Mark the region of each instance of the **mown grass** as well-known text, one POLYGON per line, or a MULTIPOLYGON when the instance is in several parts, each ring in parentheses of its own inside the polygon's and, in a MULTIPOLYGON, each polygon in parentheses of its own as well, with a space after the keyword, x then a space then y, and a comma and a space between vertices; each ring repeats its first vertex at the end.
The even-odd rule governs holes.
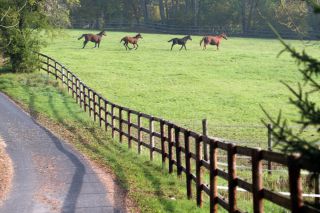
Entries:
MULTIPOLYGON (((162 168, 161 163, 161 159, 157 156, 153 162, 148 161, 148 152, 146 151, 139 156, 134 145, 133 150, 128 150, 127 144, 121 144, 112 140, 109 133, 104 132, 92 119, 77 106, 75 102, 55 80, 51 80, 45 75, 40 73, 28 74, 0 74, 0 91, 3 91, 27 109, 31 114, 35 118, 41 122, 44 118, 49 119, 49 123, 54 123, 52 130, 63 137, 69 132, 73 137, 67 136, 77 149, 97 162, 101 165, 105 165, 114 171, 122 187, 128 190, 129 196, 135 201, 142 212, 209 212, 208 197, 204 195, 204 207, 201 209, 196 207, 196 200, 186 200, 185 177, 177 178, 175 174, 169 175, 166 168, 162 168)), ((241 209, 252 213, 252 201, 249 194, 238 193, 238 205, 241 209)), ((285 212, 284 210, 268 202, 265 202, 265 208, 266 212, 276 211, 277 212, 285 212)), ((219 185, 226 185, 225 181, 219 178, 219 185)), ((226 192, 220 191, 223 195, 227 196, 226 192)), ((224 212, 221 207, 218 209, 224 212)))
MULTIPOLYGON (((135 33, 107 32, 107 37, 103 38, 100 49, 93 49, 93 44, 88 44, 86 49, 81 49, 83 42, 76 39, 87 30, 66 30, 64 36, 49 41, 49 46, 42 51, 53 57, 64 64, 91 87, 113 102, 156 116, 161 117, 195 130, 201 131, 201 120, 207 117, 209 124, 209 134, 254 146, 266 147, 267 143, 266 130, 262 125, 261 120, 266 118, 261 109, 262 105, 271 115, 276 115, 279 109, 283 109, 284 115, 292 119, 297 118, 295 111, 288 103, 289 91, 279 82, 282 80, 290 84, 294 84, 302 78, 297 71, 297 66, 287 53, 278 58, 277 55, 283 48, 277 40, 269 39, 230 38, 222 42, 220 51, 216 51, 214 46, 204 52, 199 46, 200 36, 194 36, 192 41, 187 44, 188 51, 179 51, 177 46, 171 53, 170 48, 171 44, 166 42, 175 35, 143 34, 138 51, 125 51, 124 47, 119 42, 124 35, 131 35, 135 33)), ((320 56, 316 48, 307 46, 307 51, 315 55, 320 56)), ((303 46, 299 41, 287 41, 301 50, 303 46)))

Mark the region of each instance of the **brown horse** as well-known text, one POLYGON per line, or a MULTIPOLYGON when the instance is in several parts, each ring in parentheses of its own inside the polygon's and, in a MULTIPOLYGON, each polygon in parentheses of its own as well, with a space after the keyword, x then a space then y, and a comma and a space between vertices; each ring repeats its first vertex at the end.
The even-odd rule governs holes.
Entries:
POLYGON ((104 30, 99 33, 95 35, 96 34, 82 34, 82 36, 78 38, 78 40, 82 39, 84 36, 85 40, 83 44, 83 48, 85 48, 86 44, 90 41, 95 43, 95 47, 93 48, 96 48, 98 44, 98 48, 99 48, 101 40, 102 40, 102 36, 106 36, 106 34, 104 30))
POLYGON ((139 32, 136 36, 132 37, 127 36, 121 39, 120 44, 123 40, 124 42, 123 44, 125 47, 127 51, 129 49, 130 50, 134 48, 135 48, 136 51, 138 49, 138 45, 137 43, 140 38, 142 39, 143 38, 139 32), (133 44, 133 48, 131 48, 127 45, 130 43, 133 44))
POLYGON ((202 46, 202 42, 204 42, 204 45, 203 50, 205 50, 207 45, 215 45, 217 46, 217 50, 219 50, 219 46, 222 40, 222 39, 226 39, 227 41, 227 37, 225 33, 223 33, 217 36, 207 36, 203 37, 201 41, 200 42, 200 46, 202 46))

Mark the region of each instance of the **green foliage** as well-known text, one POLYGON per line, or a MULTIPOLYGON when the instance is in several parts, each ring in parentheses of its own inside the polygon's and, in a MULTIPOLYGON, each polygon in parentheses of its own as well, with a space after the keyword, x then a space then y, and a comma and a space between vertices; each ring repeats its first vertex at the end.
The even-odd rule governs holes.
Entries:
MULTIPOLYGON (((281 147, 282 151, 288 154, 296 153, 300 153, 304 159, 306 159, 310 162, 317 162, 320 158, 320 151, 319 147, 320 135, 320 114, 319 101, 318 99, 320 91, 320 83, 319 79, 320 69, 320 62, 318 59, 303 51, 301 53, 285 42, 278 35, 282 44, 285 48, 280 54, 287 51, 296 61, 299 66, 299 71, 302 75, 303 79, 301 83, 298 84, 296 89, 283 81, 284 85, 288 88, 291 94, 289 101, 291 105, 292 105, 298 110, 300 118, 293 121, 293 122, 302 127, 299 132, 294 131, 288 124, 288 120, 282 116, 281 111, 279 114, 277 119, 274 119, 265 111, 269 119, 274 125, 273 135, 276 140, 277 144, 281 147), (304 137, 301 133, 307 128, 311 129, 316 137, 312 140, 304 137)), ((312 164, 313 172, 318 173, 320 172, 320 164, 312 164)))
POLYGON ((0 0, 0 49, 4 54, 5 57, 9 57, 13 73, 14 72, 31 72, 37 68, 37 59, 34 53, 40 50, 40 48, 45 44, 42 36, 55 27, 65 26, 68 22, 68 7, 75 4, 76 0, 61 1, 51 0, 15 0, 17 1, 0 0))

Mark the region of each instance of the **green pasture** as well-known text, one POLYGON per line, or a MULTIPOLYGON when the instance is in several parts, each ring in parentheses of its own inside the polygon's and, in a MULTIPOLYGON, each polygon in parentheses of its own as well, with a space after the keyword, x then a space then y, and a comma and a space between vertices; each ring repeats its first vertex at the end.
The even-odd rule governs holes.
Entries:
MULTIPOLYGON (((120 41, 123 36, 136 34, 125 32, 107 32, 107 36, 103 38, 100 49, 93 49, 94 43, 89 43, 85 49, 81 49, 83 40, 76 39, 83 33, 89 33, 84 30, 65 30, 63 36, 48 41, 48 46, 41 51, 58 60, 75 73, 88 85, 113 102, 143 112, 170 120, 176 123, 197 131, 201 131, 201 119, 207 118, 209 125, 209 133, 212 135, 254 146, 266 147, 266 130, 260 121, 265 118, 260 106, 264 107, 271 114, 276 116, 280 108, 288 118, 297 118, 294 110, 288 103, 289 91, 279 82, 282 80, 293 85, 301 79, 297 66, 288 54, 284 53, 280 57, 276 57, 283 48, 279 41, 275 39, 231 38, 222 41, 220 52, 213 45, 204 52, 199 45, 201 37, 193 36, 193 40, 187 43, 188 51, 179 51, 178 45, 170 52, 171 43, 166 42, 174 37, 182 37, 174 35, 142 34, 143 38, 139 43, 139 50, 126 51, 120 41)), ((298 49, 304 48, 315 56, 320 56, 317 46, 304 46, 301 41, 287 41, 298 49)))

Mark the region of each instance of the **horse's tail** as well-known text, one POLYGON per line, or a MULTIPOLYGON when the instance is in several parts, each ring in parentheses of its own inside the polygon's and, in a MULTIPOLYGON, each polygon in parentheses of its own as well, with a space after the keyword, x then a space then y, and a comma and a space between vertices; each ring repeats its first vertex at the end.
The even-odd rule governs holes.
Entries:
POLYGON ((200 46, 202 46, 202 42, 206 39, 205 38, 204 36, 200 42, 200 46))
POLYGON ((125 37, 123 37, 120 41, 120 43, 123 41, 125 41, 125 37))
POLYGON ((82 34, 78 39, 78 40, 82 39, 85 35, 86 34, 82 34))
POLYGON ((167 42, 171 42, 175 39, 172 39, 167 42))

